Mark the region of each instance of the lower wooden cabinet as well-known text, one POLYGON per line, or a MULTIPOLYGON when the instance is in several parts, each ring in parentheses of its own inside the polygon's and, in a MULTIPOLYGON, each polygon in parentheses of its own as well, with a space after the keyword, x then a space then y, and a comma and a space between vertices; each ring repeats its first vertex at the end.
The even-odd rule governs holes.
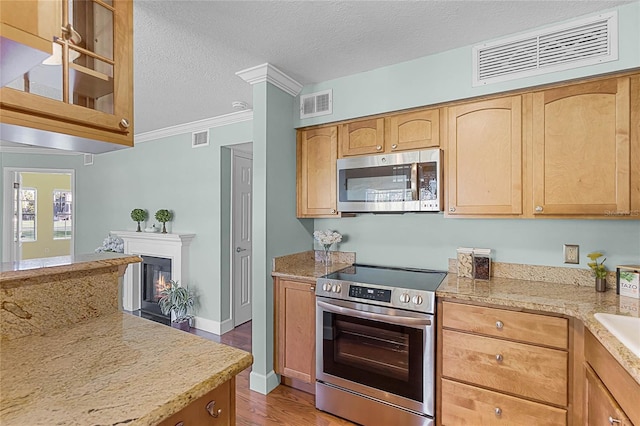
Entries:
POLYGON ((162 422, 157 426, 203 426, 207 425, 216 426, 230 426, 235 425, 235 376, 229 380, 210 392, 199 398, 183 409, 162 422))
POLYGON ((275 277, 274 288, 275 340, 274 344, 275 352, 275 371, 282 376, 283 383, 314 394, 315 379, 315 281, 296 281, 275 277))
POLYGON ((449 425, 544 425, 555 426, 567 424, 567 411, 562 409, 483 389, 449 380, 442 379, 442 425, 449 425))
POLYGON ((613 357, 589 331, 585 331, 585 353, 586 391, 585 424, 592 426, 610 425, 623 426, 640 425, 640 386, 618 363, 613 357))
POLYGON ((570 424, 569 376, 568 321, 564 318, 479 306, 474 306, 444 301, 437 306, 441 314, 439 335, 440 355, 440 417, 436 419, 438 424, 447 425, 467 424, 472 425, 561 425, 570 424), (549 343, 539 341, 538 333, 544 330, 550 335, 549 343))

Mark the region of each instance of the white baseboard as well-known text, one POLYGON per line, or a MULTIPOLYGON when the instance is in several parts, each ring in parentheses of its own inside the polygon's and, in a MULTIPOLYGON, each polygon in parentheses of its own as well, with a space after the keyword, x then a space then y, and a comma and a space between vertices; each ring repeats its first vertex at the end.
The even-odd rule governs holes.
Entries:
POLYGON ((194 327, 198 329, 218 335, 225 334, 233 329, 233 322, 230 318, 221 322, 211 320, 204 318, 199 317, 195 316, 194 319, 194 327))
POLYGON ((272 391, 274 389, 280 384, 279 377, 272 369, 266 376, 252 371, 250 374, 250 390, 258 392, 265 395, 272 391))

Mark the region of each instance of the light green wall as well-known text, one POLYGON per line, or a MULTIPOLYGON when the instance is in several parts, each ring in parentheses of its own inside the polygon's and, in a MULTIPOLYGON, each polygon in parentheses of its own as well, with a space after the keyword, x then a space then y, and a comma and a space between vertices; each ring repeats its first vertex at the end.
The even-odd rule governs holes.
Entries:
POLYGON ((556 82, 640 67, 640 1, 617 7, 619 26, 619 59, 616 61, 559 72, 478 87, 472 87, 472 46, 467 46, 358 74, 305 86, 300 94, 314 93, 322 90, 333 89, 333 114, 301 120, 299 118, 299 98, 297 98, 293 110, 295 127, 301 127, 421 106, 434 104, 556 82))
POLYGON ((111 230, 136 230, 136 223, 130 219, 130 211, 136 207, 148 210, 149 218, 142 226, 149 226, 155 222, 154 214, 158 209, 165 208, 173 211, 174 217, 167 225, 168 232, 177 233, 192 233, 197 234, 190 246, 190 278, 187 284, 194 289, 198 297, 196 316, 219 322, 228 319, 229 309, 228 291, 229 284, 228 265, 221 265, 222 218, 230 207, 221 190, 221 151, 223 146, 250 142, 252 137, 252 124, 248 121, 210 129, 210 146, 191 148, 191 134, 180 135, 138 144, 133 148, 94 156, 94 166, 84 167, 77 177, 77 189, 78 197, 82 196, 82 212, 78 214, 76 247, 78 253, 92 252, 111 230), (221 299, 221 294, 227 294, 227 300, 221 299))
POLYGON ((36 241, 31 241, 22 243, 22 259, 30 259, 70 255, 71 243, 71 239, 54 239, 53 220, 53 194, 54 190, 71 190, 71 175, 67 173, 22 173, 22 188, 32 188, 36 189, 36 241))
POLYGON ((253 85, 254 124, 253 175, 253 249, 252 350, 254 358, 250 380, 251 389, 263 393, 270 392, 279 382, 273 370, 273 282, 271 276, 273 257, 308 250, 310 246, 312 227, 311 220, 299 220, 295 218, 296 196, 295 184, 296 168, 295 133, 290 113, 293 103, 293 98, 269 83, 264 82, 253 85))

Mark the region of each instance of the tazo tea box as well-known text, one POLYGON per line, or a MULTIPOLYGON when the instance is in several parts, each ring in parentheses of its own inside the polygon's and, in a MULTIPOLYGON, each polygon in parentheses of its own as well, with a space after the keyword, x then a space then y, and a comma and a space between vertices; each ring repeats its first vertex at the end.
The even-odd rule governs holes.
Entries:
POLYGON ((616 272, 617 280, 616 293, 622 296, 632 297, 637 299, 640 298, 640 265, 618 265, 616 272))

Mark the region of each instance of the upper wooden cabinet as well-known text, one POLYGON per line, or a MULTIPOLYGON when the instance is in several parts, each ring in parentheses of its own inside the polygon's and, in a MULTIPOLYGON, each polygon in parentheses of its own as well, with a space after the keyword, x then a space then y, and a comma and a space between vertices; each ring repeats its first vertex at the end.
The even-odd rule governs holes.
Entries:
POLYGON ((502 215, 506 214, 517 215, 522 213, 522 100, 520 95, 459 105, 448 108, 448 135, 446 147, 448 161, 447 163, 445 191, 448 195, 447 215, 502 215))
POLYGON ((52 54, 52 43, 55 36, 59 35, 62 9, 61 0, 38 1, 34 0, 29 1, 3 0, 0 4, 0 52, 1 56, 0 65, 0 87, 16 79, 52 54))
POLYGON ((338 145, 337 135, 338 129, 336 125, 308 130, 299 131, 297 137, 297 217, 301 218, 310 217, 334 217, 338 215, 336 193, 337 189, 336 174, 337 149, 338 145))
POLYGON ((381 118, 375 118, 348 122, 340 125, 339 146, 339 157, 390 153, 398 151, 424 149, 430 147, 436 147, 440 145, 440 116, 438 108, 403 113, 381 118))
POLYGON ((385 147, 387 152, 392 152, 406 150, 416 150, 431 147, 438 147, 440 144, 439 120, 440 116, 438 109, 431 109, 400 114, 389 117, 385 119, 385 147))
POLYGON ((568 86, 533 93, 533 115, 532 119, 533 141, 533 215, 583 215, 610 216, 630 214, 631 199, 630 146, 630 77, 622 77, 568 86))
MULTIPOLYGON (((132 0, 72 0, 55 3, 61 7, 59 14, 53 13, 50 17, 57 29, 53 52, 58 51, 57 60, 47 59, 48 64, 40 63, 10 82, 0 90, 0 102, 3 136, 14 142, 35 143, 56 148, 95 152, 107 151, 119 146, 133 146, 132 29, 132 0), (95 146, 86 141, 105 141, 109 146, 95 146), (66 134, 68 138, 51 138, 49 133, 66 134)), ((6 9, 13 13, 24 3, 48 5, 48 1, 3 2, 3 15, 6 9)))
POLYGON ((348 156, 374 154, 385 152, 384 129, 384 118, 378 118, 376 119, 368 119, 345 123, 340 126, 340 157, 348 156))

